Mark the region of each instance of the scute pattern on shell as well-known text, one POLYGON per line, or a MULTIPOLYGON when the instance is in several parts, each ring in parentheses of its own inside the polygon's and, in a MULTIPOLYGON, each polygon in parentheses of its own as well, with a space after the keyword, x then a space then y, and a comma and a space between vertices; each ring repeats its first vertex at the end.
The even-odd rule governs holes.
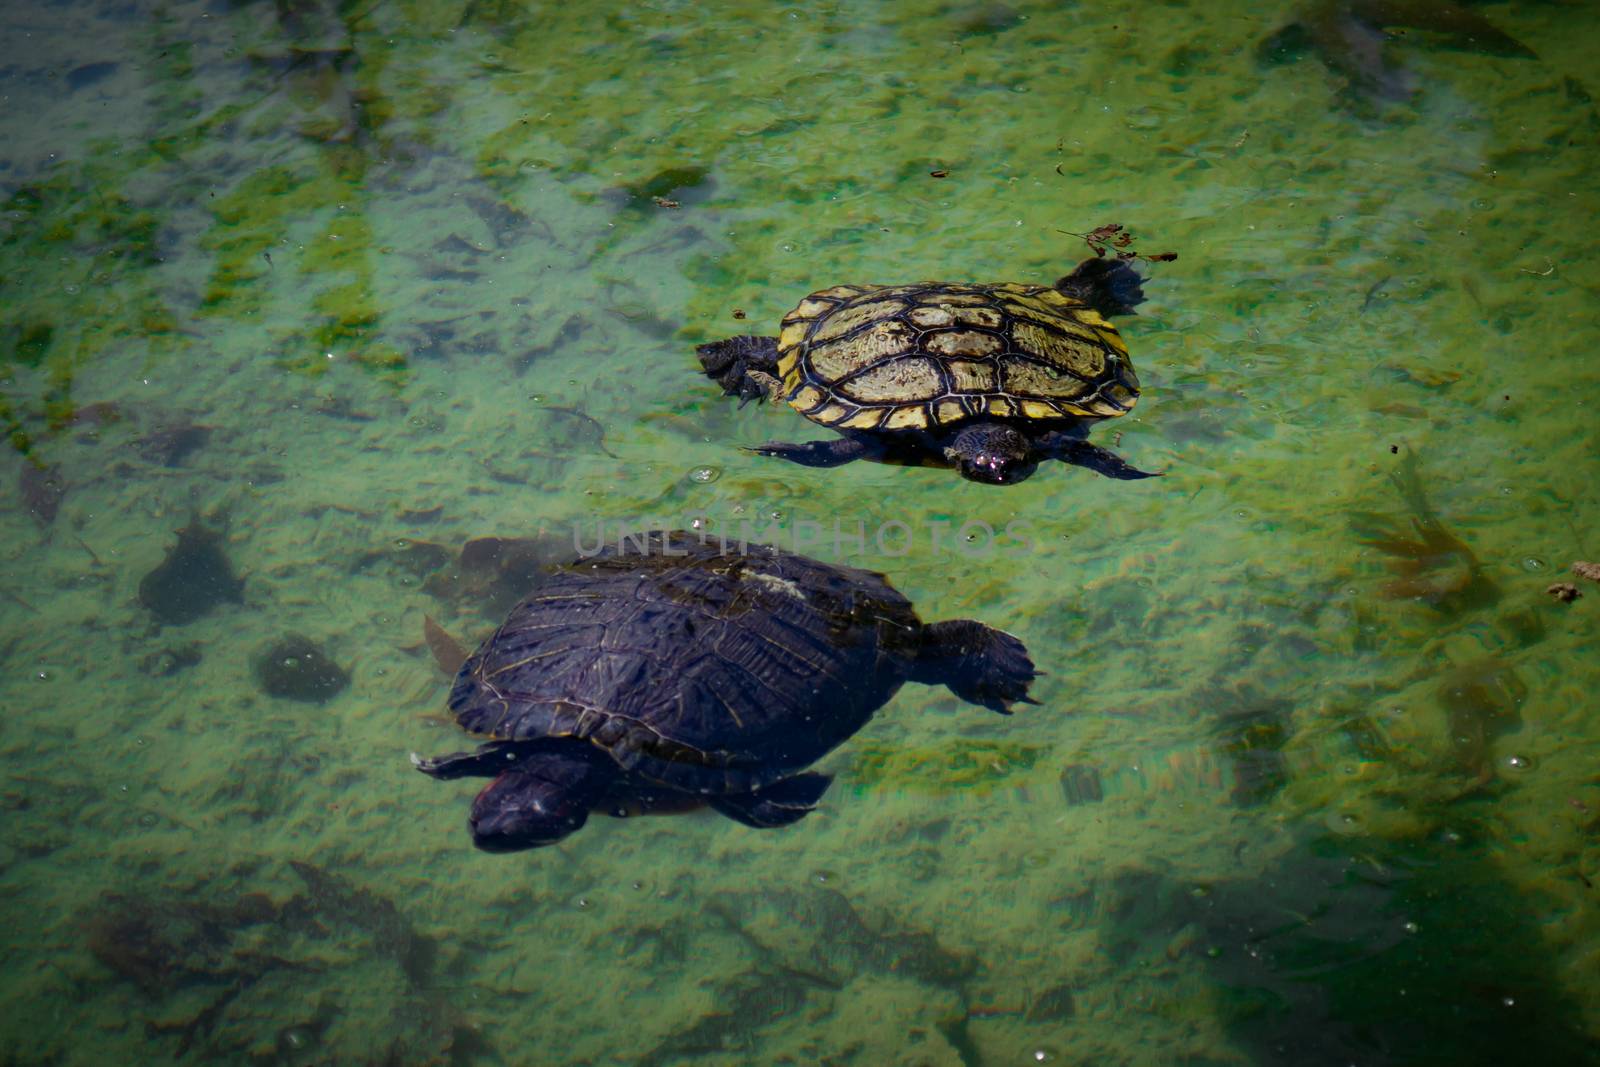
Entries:
POLYGON ((621 767, 651 781, 692 792, 721 793, 755 790, 813 762, 855 732, 898 688, 921 640, 921 625, 910 603, 876 573, 823 563, 752 543, 736 554, 687 534, 652 535, 643 544, 629 540, 553 572, 465 663, 450 696, 450 707, 461 727, 496 740, 583 737, 607 750, 621 767))
POLYGON ((1132 408, 1139 394, 1138 380, 1117 329, 1094 310, 1051 287, 1015 284, 981 285, 927 282, 900 286, 837 286, 811 294, 783 320, 777 364, 787 402, 813 421, 843 429, 916 429, 948 426, 982 416, 1036 420, 1119 416, 1132 408))

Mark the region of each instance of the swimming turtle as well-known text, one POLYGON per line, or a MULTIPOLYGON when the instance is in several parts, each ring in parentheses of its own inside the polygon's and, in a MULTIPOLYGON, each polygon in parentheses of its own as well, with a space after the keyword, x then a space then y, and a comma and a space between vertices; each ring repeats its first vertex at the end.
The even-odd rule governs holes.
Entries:
POLYGON ((494 853, 551 844, 578 830, 594 810, 617 816, 686 810, 704 805, 751 827, 779 827, 812 812, 832 778, 805 768, 855 733, 907 680, 947 687, 963 699, 1004 714, 1027 697, 1036 671, 1019 639, 971 620, 922 624, 909 601, 877 573, 828 564, 757 543, 724 547, 690 533, 658 533, 628 539, 552 571, 459 670, 448 703, 459 725, 491 740, 474 751, 412 761, 434 778, 491 777, 473 803, 469 823, 475 845, 494 853))
POLYGON ((697 347, 703 370, 731 396, 784 400, 812 421, 839 430, 843 438, 802 444, 769 442, 749 450, 814 467, 831 467, 857 459, 956 468, 967 479, 994 484, 1010 484, 1030 476, 1041 459, 1055 458, 1123 480, 1150 477, 1112 452, 1084 440, 1091 423, 1127 413, 1139 397, 1139 384, 1122 339, 1107 316, 1130 313, 1143 298, 1141 277, 1124 259, 1092 257, 1053 285, 921 283, 894 286, 840 285, 811 294, 783 319, 779 337, 740 336, 697 347))

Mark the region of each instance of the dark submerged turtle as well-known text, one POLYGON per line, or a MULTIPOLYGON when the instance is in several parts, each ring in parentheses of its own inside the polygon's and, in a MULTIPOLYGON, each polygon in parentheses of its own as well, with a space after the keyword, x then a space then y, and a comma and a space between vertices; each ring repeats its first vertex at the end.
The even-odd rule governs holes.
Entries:
POLYGON ((554 570, 462 666, 448 700, 457 722, 470 732, 493 739, 475 751, 413 761, 433 778, 492 777, 473 803, 469 823, 476 846, 496 853, 550 844, 578 830, 594 810, 617 816, 710 807, 750 827, 777 827, 795 822, 813 810, 832 778, 804 769, 856 732, 907 680, 947 687, 966 700, 1005 714, 1026 696, 1036 671, 1020 640, 972 620, 922 624, 909 601, 874 572, 827 564, 763 545, 721 547, 681 532, 632 539, 554 570))
POLYGON ((1122 339, 1107 316, 1130 313, 1143 298, 1140 275, 1125 260, 1093 258, 1053 285, 921 283, 895 286, 841 285, 811 294, 783 319, 779 337, 743 336, 698 346, 703 371, 732 396, 781 399, 813 421, 840 431, 842 439, 801 444, 770 442, 750 450, 811 466, 830 467, 863 457, 896 463, 954 467, 972 481, 1010 484, 1030 476, 1041 459, 1054 458, 1124 480, 1149 477, 1114 453, 1084 440, 1090 424, 1127 413, 1139 397, 1139 384, 1122 339))

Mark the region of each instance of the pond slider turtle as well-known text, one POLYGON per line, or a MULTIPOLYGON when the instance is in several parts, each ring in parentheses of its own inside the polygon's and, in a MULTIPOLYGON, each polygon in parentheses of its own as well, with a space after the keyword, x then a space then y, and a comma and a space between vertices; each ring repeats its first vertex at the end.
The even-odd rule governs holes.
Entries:
POLYGON ((922 624, 910 603, 878 573, 825 563, 756 543, 724 547, 687 532, 633 537, 552 571, 459 670, 448 703, 463 728, 491 740, 474 751, 413 762, 433 778, 491 777, 472 805, 469 823, 475 845, 491 852, 551 844, 579 829, 594 810, 613 815, 679 811, 706 805, 748 826, 790 825, 813 810, 832 779, 805 769, 857 731, 907 681, 946 686, 961 698, 1001 713, 1027 698, 1036 671, 1020 640, 972 620, 922 624))
POLYGON ((801 444, 770 442, 750 450, 811 466, 832 467, 858 458, 955 468, 968 479, 993 484, 1010 484, 1030 476, 1040 459, 1055 458, 1124 480, 1151 476, 1084 439, 1092 422, 1125 414, 1138 399, 1139 384, 1122 339, 1108 316, 1130 313, 1143 298, 1140 275, 1125 260, 1092 258, 1051 286, 1013 284, 840 285, 811 294, 783 319, 779 337, 743 336, 698 346, 701 367, 732 396, 783 400, 808 418, 845 435, 839 439, 801 444))

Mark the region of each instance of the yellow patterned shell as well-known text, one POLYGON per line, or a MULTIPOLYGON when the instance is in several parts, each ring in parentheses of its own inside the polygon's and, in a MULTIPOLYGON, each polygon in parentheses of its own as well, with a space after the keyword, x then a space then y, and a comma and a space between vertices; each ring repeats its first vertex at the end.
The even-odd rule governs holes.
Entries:
POLYGON ((778 344, 778 371, 788 403, 813 421, 842 429, 888 430, 941 428, 979 417, 1030 420, 1119 416, 1133 408, 1140 386, 1117 329, 1097 312, 1051 287, 1015 284, 980 285, 926 282, 899 286, 837 286, 811 294, 784 318, 778 344))

